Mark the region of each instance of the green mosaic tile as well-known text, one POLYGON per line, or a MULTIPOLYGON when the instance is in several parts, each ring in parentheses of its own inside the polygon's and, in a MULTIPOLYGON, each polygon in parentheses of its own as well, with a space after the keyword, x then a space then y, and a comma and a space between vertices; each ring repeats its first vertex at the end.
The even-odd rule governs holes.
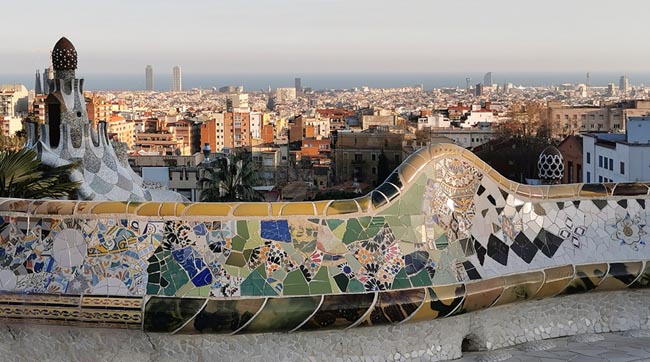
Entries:
POLYGON ((326 268, 321 268, 309 284, 310 292, 312 295, 323 294, 327 294, 332 292, 329 275, 326 268))
MULTIPOLYGON (((243 238, 244 239, 248 239, 250 236, 248 228, 248 225, 249 221, 242 220, 238 220, 237 223, 237 234, 243 238)), ((255 223, 255 222, 259 224, 259 221, 250 221, 250 223, 255 223)))
POLYGON ((346 229, 342 240, 346 245, 351 243, 357 241, 362 230, 361 226, 358 221, 358 220, 353 218, 353 219, 348 220, 346 229))
POLYGON ((297 327, 313 314, 321 301, 321 297, 295 297, 293 298, 273 298, 269 299, 264 307, 250 323, 245 328, 241 333, 279 332, 287 332, 297 327))
POLYGON ((333 231, 343 224, 344 222, 344 220, 336 219, 327 219, 326 222, 329 228, 333 231))
POLYGON ((340 291, 346 291, 349 283, 349 279, 345 274, 341 273, 334 276, 334 279, 340 291))
POLYGON ((147 332, 159 332, 170 333, 181 327, 200 311, 202 307, 205 303, 205 299, 183 298, 159 298, 153 297, 146 304, 144 310, 144 318, 143 329, 147 332))
POLYGON ((360 224, 363 228, 367 228, 370 224, 372 220, 372 217, 368 216, 362 216, 364 217, 359 217, 358 220, 360 224))
POLYGON ((243 253, 241 253, 233 251, 230 255, 226 261, 226 264, 229 265, 239 267, 244 267, 246 264, 246 260, 243 253))
POLYGON ((242 282, 241 287, 241 292, 242 296, 277 296, 277 293, 274 288, 269 285, 266 281, 264 277, 260 274, 258 270, 255 270, 242 282))
POLYGON ((240 236, 236 236, 232 238, 232 250, 241 251, 243 251, 246 244, 246 240, 240 236))
POLYGON ((309 295, 310 293, 309 285, 305 279, 303 274, 300 270, 296 270, 287 274, 286 278, 284 280, 284 286, 283 295, 309 295))
POLYGON ((442 249, 446 248, 449 244, 447 235, 446 234, 441 236, 435 240, 435 244, 438 249, 442 249))
POLYGON ((402 289, 411 288, 412 286, 408 277, 406 273, 406 269, 402 268, 394 278, 392 284, 391 289, 402 289))
POLYGON ((259 222, 248 222, 248 229, 250 236, 246 241, 244 248, 247 249, 252 249, 263 245, 263 239, 261 238, 260 229, 261 227, 259 222))
POLYGON ((430 277, 426 268, 423 268, 419 273, 414 276, 410 278, 411 283, 414 287, 427 286, 431 286, 431 281, 430 277))
POLYGON ((363 284, 357 280, 355 279, 351 279, 348 285, 347 291, 353 293, 365 292, 365 288, 363 284))

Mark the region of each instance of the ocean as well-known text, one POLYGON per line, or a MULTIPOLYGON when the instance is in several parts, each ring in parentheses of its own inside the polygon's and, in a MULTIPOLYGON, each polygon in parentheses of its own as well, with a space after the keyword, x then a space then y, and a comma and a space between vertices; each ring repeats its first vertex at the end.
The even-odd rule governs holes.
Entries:
MULTIPOLYGON (((182 79, 183 89, 200 88, 204 89, 217 88, 228 85, 243 85, 245 91, 267 90, 269 86, 273 88, 282 87, 294 87, 294 77, 301 77, 303 88, 310 87, 315 90, 334 89, 347 89, 365 86, 373 88, 388 88, 412 86, 421 84, 427 89, 449 87, 466 87, 466 77, 471 77, 470 85, 482 83, 484 73, 473 72, 467 73, 452 72, 448 73, 389 73, 376 74, 370 73, 290 74, 212 74, 184 73, 182 79)), ((546 72, 492 73, 493 82, 497 84, 512 83, 516 86, 548 86, 566 83, 586 83, 586 73, 569 72, 559 73, 546 72)), ((141 74, 103 74, 78 72, 78 77, 85 78, 85 89, 102 91, 111 90, 143 90, 145 86, 144 70, 141 74)), ((605 86, 609 83, 619 84, 620 75, 627 75, 632 86, 644 84, 650 85, 650 73, 605 73, 591 72, 590 86, 605 86)), ((34 78, 33 74, 0 74, 0 84, 24 84, 29 90, 34 88, 34 78)), ((171 68, 167 74, 162 74, 154 69, 154 88, 159 91, 167 91, 171 89, 171 68)))

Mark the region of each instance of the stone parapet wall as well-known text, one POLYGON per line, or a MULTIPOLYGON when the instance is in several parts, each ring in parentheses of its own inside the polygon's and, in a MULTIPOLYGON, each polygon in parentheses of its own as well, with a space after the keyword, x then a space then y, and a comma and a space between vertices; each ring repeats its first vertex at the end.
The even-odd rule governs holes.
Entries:
POLYGON ((84 329, 56 326, 39 326, 20 324, 8 324, 0 326, 0 350, 5 360, 92 361, 104 360, 121 361, 211 361, 215 360, 234 361, 288 361, 435 361, 461 358, 463 341, 473 349, 490 350, 539 340, 586 333, 597 333, 643 329, 650 330, 650 307, 647 302, 650 295, 648 290, 627 290, 606 293, 584 294, 512 304, 449 318, 403 325, 353 329, 343 333, 339 331, 316 331, 312 332, 259 334, 235 336, 149 334, 139 331, 124 330, 117 333, 113 330, 93 328, 84 329))
POLYGON ((548 186, 520 185, 503 178, 469 151, 445 144, 421 149, 409 157, 383 184, 367 195, 352 200, 282 203, 91 202, 0 199, 0 282, 1 317, 12 322, 21 317, 39 323, 140 328, 152 332, 181 333, 249 333, 347 328, 422 321, 472 312, 514 302, 581 293, 650 285, 650 250, 646 244, 650 214, 645 208, 649 190, 647 184, 579 184, 548 186))

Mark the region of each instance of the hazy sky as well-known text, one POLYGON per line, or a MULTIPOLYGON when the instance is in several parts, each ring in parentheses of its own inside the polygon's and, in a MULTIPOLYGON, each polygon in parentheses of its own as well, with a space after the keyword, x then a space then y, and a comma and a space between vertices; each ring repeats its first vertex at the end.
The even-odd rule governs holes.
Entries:
POLYGON ((113 0, 109 1, 75 0, 3 1, 1 18, 4 34, 0 43, 0 74, 32 72, 49 64, 49 51, 60 36, 67 36, 78 49, 80 70, 86 73, 142 73, 146 63, 161 71, 180 63, 184 73, 284 73, 401 72, 528 71, 612 71, 629 72, 650 70, 650 20, 650 1, 553 0, 537 1, 505 0, 424 0, 420 1, 396 0, 233 0, 227 1, 113 0))

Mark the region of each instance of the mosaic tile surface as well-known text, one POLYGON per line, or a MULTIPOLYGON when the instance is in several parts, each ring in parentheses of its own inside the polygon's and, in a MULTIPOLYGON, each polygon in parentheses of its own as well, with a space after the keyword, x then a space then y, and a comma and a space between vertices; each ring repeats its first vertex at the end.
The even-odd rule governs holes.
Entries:
POLYGON ((506 180, 466 150, 450 145, 438 145, 415 152, 377 190, 357 199, 326 202, 201 204, 142 202, 85 202, 0 199, 0 317, 9 320, 24 318, 43 323, 79 323, 141 328, 154 332, 181 333, 249 333, 342 328, 411 322, 465 313, 507 303, 560 295, 649 286, 647 187, 643 184, 604 184, 541 186, 520 185, 506 180), (84 298, 92 298, 104 308, 103 313, 87 309, 84 298), (137 299, 138 307, 131 310, 121 304, 137 299))

